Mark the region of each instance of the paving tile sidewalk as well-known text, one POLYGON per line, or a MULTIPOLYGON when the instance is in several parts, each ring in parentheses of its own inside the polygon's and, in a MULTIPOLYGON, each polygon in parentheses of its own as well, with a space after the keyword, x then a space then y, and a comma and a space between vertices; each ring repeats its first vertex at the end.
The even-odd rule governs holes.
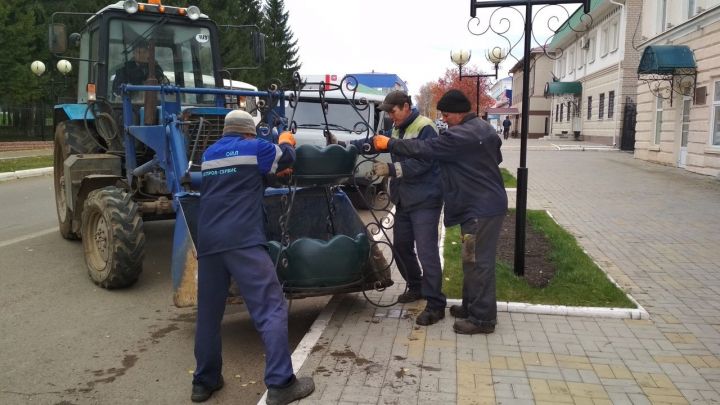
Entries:
MULTIPOLYGON (((301 404, 512 404, 549 403, 604 404, 719 403, 720 399, 720 264, 720 183, 714 179, 639 161, 622 152, 594 153, 551 151, 535 151, 527 157, 530 170, 529 208, 548 209, 562 225, 575 234, 587 252, 650 312, 651 320, 634 320, 525 314, 500 312, 495 334, 464 336, 452 333, 452 316, 431 327, 418 327, 413 323, 424 302, 376 309, 359 294, 339 296, 337 309, 297 374, 314 376, 318 390, 301 404)), ((390 303, 405 287, 399 283, 384 292, 368 295, 377 302, 390 303)), ((517 152, 507 148, 504 166, 513 171, 517 164, 517 152)))

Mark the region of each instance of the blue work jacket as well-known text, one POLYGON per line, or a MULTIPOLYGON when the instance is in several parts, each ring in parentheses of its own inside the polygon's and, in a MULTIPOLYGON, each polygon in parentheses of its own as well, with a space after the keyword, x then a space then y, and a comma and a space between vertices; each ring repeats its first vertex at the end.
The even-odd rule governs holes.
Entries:
POLYGON ((225 135, 205 151, 202 162, 202 179, 200 205, 198 216, 198 241, 197 246, 198 256, 214 254, 233 249, 244 248, 261 245, 267 242, 264 226, 263 200, 265 187, 265 176, 288 167, 295 161, 295 153, 293 147, 288 144, 276 145, 261 139, 243 137, 242 135, 229 133, 225 135))

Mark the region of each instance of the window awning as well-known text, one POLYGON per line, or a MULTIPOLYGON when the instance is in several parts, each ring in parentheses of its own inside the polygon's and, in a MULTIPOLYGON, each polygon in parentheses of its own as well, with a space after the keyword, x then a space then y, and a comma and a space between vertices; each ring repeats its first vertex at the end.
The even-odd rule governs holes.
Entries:
POLYGON ((644 51, 638 69, 638 75, 680 75, 695 74, 697 66, 695 60, 693 51, 687 45, 650 45, 644 51))
POLYGON ((568 94, 572 94, 574 95, 582 93, 582 86, 581 82, 570 82, 554 81, 546 83, 545 90, 545 96, 559 95, 568 94))

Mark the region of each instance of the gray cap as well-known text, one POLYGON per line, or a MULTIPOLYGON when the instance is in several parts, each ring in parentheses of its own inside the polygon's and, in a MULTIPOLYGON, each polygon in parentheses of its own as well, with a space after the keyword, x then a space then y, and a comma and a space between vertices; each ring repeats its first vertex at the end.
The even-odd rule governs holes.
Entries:
POLYGON ((412 106, 412 101, 409 95, 403 91, 395 90, 388 93, 383 102, 378 108, 383 111, 387 112, 392 111, 394 106, 402 107, 406 102, 410 106, 412 106))
POLYGON ((226 115, 224 124, 223 135, 227 133, 232 133, 256 135, 256 130, 255 123, 252 116, 248 112, 241 110, 233 110, 226 115))

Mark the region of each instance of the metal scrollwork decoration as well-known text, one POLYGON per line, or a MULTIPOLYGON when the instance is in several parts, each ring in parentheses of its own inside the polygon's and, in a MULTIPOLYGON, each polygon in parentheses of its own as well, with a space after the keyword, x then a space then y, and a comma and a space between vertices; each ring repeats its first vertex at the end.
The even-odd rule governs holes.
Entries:
MULTIPOLYGON (((394 225, 394 208, 391 203, 386 180, 384 181, 372 171, 373 164, 378 161, 380 153, 373 151, 372 138, 378 129, 375 120, 379 119, 376 111, 371 108, 371 103, 361 91, 358 79, 350 74, 337 83, 321 81, 314 82, 301 79, 296 73, 291 87, 287 88, 285 97, 292 112, 286 112, 288 127, 295 132, 299 127, 308 126, 317 129, 322 129, 328 145, 335 142, 333 131, 350 133, 361 136, 356 138, 353 145, 347 143, 346 147, 360 147, 358 158, 349 181, 345 186, 351 200, 368 209, 371 218, 366 221, 365 228, 371 244, 370 254, 375 261, 383 263, 379 271, 388 271, 398 258, 388 233, 394 225), (294 117, 303 94, 316 96, 322 119, 322 123, 298 123, 294 117), (350 107, 357 117, 357 121, 349 128, 330 121, 330 110, 338 103, 350 107), (385 259, 383 252, 389 252, 390 260, 385 259), (367 173, 363 178, 358 173, 367 173)), ((385 307, 396 304, 383 305, 373 302, 365 295, 372 304, 385 307)), ((382 290, 384 286, 376 285, 376 290, 382 290)))
POLYGON ((646 84, 650 92, 657 98, 668 100, 672 103, 675 95, 688 96, 694 96, 697 74, 695 69, 689 69, 683 70, 679 69, 673 74, 664 75, 662 74, 651 74, 639 75, 639 81, 646 84))
MULTIPOLYGON (((533 27, 544 27, 543 31, 548 32, 548 36, 544 41, 535 28, 531 32, 532 42, 541 49, 545 56, 553 60, 558 60, 563 54, 564 50, 560 48, 551 48, 551 44, 558 33, 568 29, 577 34, 581 34, 589 30, 593 24, 593 20, 590 14, 580 14, 578 18, 571 18, 575 16, 563 5, 541 5, 533 12, 532 21, 533 27)), ((525 16, 516 6, 505 6, 496 8, 483 14, 487 17, 479 15, 469 19, 467 25, 468 31, 475 36, 493 35, 506 45, 507 55, 512 57, 517 63, 522 59, 515 54, 523 55, 523 32, 516 32, 511 28, 525 25, 525 16)))

